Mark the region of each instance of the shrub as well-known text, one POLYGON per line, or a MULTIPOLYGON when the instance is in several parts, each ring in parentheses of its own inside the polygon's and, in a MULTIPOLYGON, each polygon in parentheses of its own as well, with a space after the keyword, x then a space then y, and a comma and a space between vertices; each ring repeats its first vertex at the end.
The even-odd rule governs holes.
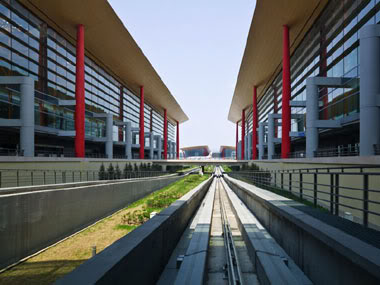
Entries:
POLYGON ((115 173, 114 168, 112 164, 112 163, 108 166, 107 170, 107 174, 109 175, 107 175, 109 180, 115 179, 114 176, 115 178, 115 173))
POLYGON ((121 179, 121 171, 118 164, 117 163, 115 170, 115 179, 121 179))
POLYGON ((106 178, 106 174, 104 164, 102 163, 99 170, 99 175, 98 173, 99 177, 99 180, 105 180, 106 178))

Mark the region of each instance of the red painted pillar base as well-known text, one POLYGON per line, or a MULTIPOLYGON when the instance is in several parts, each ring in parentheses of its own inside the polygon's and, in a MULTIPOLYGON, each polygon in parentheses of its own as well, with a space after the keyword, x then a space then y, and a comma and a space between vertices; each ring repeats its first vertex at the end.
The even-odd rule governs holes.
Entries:
POLYGON ((84 82, 84 26, 80 24, 77 27, 77 35, 76 58, 76 78, 75 97, 76 101, 75 112, 75 129, 76 133, 75 138, 75 156, 83 158, 85 155, 85 105, 84 82))

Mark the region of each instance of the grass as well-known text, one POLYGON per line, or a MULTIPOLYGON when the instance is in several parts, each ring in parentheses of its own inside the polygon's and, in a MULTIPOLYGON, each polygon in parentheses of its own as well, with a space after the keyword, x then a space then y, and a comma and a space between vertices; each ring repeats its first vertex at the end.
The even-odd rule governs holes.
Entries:
POLYGON ((225 173, 226 172, 227 173, 232 171, 232 169, 228 166, 223 165, 222 167, 225 173))
POLYGON ((212 165, 208 165, 204 167, 204 171, 207 172, 213 172, 215 168, 216 167, 212 165))
POLYGON ((126 216, 130 216, 134 213, 140 213, 144 217, 154 211, 158 212, 169 206, 173 202, 207 179, 210 175, 188 175, 182 179, 163 188, 131 204, 125 208, 89 227, 77 234, 57 244, 0 274, 0 284, 4 285, 9 284, 21 285, 22 284, 50 284, 73 270, 91 257, 92 249, 95 245, 98 253, 142 224, 146 219, 130 224, 126 223, 126 216))

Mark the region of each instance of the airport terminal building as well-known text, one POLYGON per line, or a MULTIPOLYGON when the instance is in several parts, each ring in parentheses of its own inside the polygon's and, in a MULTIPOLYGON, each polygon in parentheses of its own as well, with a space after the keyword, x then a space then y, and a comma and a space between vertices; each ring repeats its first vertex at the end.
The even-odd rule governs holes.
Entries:
POLYGON ((115 13, 107 1, 92 1, 56 0, 52 1, 32 0, 0 0, 0 153, 4 155, 81 157, 136 158, 144 159, 179 158, 179 124, 189 119, 186 115, 115 13))
POLYGON ((229 113, 228 119, 236 124, 236 146, 239 159, 263 159, 342 156, 367 156, 379 154, 380 148, 380 112, 379 108, 380 48, 380 0, 299 0, 297 1, 257 1, 256 6, 229 113))
POLYGON ((204 145, 200 146, 194 146, 181 148, 182 152, 183 152, 184 158, 195 157, 206 157, 210 154, 210 150, 208 146, 207 145, 204 145))

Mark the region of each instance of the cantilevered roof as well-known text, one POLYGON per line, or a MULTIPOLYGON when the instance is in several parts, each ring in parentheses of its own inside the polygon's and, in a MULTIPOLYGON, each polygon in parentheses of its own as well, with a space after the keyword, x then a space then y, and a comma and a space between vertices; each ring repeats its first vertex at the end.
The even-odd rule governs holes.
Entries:
POLYGON ((206 145, 203 145, 199 146, 192 146, 180 148, 182 149, 180 150, 187 151, 195 149, 207 149, 209 152, 209 147, 206 145))
POLYGON ((158 110, 167 109, 168 117, 174 121, 183 122, 189 119, 188 118, 150 63, 114 11, 108 1, 103 0, 20 0, 23 4, 31 10, 38 16, 63 35, 75 45, 76 33, 76 28, 77 24, 83 24, 85 27, 85 48, 92 56, 91 58, 107 70, 113 72, 118 78, 124 84, 136 94, 139 94, 139 87, 144 85, 144 91, 145 99, 158 110))
POLYGON ((220 145, 220 151, 221 153, 223 149, 226 149, 235 150, 235 146, 226 146, 222 145, 221 147, 220 145))
POLYGON ((282 37, 283 25, 288 25, 290 33, 290 52, 292 54, 329 0, 257 0, 256 6, 253 17, 237 81, 229 112, 228 119, 235 123, 241 119, 242 110, 252 105, 253 86, 258 86, 258 99, 262 96, 267 85, 273 80, 275 75, 282 69, 282 37))

